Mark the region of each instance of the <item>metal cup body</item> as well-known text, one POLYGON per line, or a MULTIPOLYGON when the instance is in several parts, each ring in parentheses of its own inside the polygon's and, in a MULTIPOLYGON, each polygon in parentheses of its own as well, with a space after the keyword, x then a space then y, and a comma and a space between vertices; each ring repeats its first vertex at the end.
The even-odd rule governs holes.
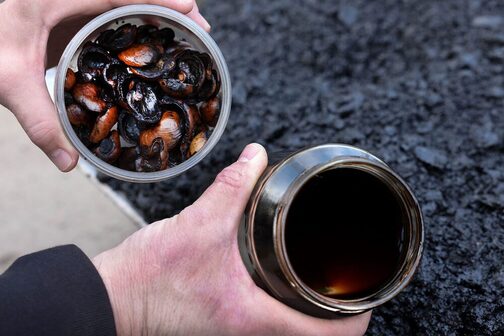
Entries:
POLYGON ((297 310, 317 317, 330 318, 362 313, 386 302, 399 293, 410 281, 420 261, 423 245, 423 222, 420 208, 413 194, 405 182, 382 161, 368 152, 352 146, 340 144, 326 144, 305 149, 286 156, 268 167, 256 186, 251 197, 239 230, 239 245, 242 258, 249 272, 257 284, 279 300, 297 310), (339 300, 321 295, 305 285, 292 268, 285 246, 285 225, 286 217, 295 196, 300 189, 309 179, 322 172, 340 168, 352 168, 364 171, 377 177, 391 189, 400 201, 405 216, 404 226, 405 238, 402 261, 393 278, 378 291, 366 297, 352 300, 339 300))

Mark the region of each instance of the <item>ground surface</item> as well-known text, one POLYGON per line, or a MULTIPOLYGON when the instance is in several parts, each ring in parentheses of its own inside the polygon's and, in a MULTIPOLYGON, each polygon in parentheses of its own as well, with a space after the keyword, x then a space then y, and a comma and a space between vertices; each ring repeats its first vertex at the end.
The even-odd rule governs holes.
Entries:
POLYGON ((202 10, 213 26, 213 35, 223 50, 232 75, 234 104, 228 127, 218 146, 202 164, 176 180, 154 185, 133 185, 109 180, 117 190, 126 192, 133 203, 149 221, 172 215, 193 201, 211 182, 216 173, 236 158, 243 146, 253 140, 264 144, 270 152, 297 149, 311 144, 342 142, 362 147, 380 156, 407 180, 419 198, 425 217, 426 235, 425 252, 420 269, 412 284, 395 299, 375 311, 368 335, 504 335, 504 77, 504 1, 379 0, 369 1, 298 0, 212 1, 208 0, 202 10))
POLYGON ((136 230, 136 225, 129 219, 78 170, 68 174, 61 174, 39 149, 33 146, 11 113, 0 106, 0 154, 2 158, 2 169, 0 173, 0 275, 18 256, 57 245, 74 243, 91 256, 114 246, 136 230))

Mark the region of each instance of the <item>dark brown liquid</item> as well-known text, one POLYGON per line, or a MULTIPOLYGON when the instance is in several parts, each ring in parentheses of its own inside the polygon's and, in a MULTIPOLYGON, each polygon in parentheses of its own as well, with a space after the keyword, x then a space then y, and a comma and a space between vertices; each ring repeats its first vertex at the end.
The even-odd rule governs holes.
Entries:
POLYGON ((401 260, 403 232, 403 219, 401 205, 390 189, 380 180, 369 173, 357 169, 347 168, 340 168, 324 172, 311 179, 303 186, 294 199, 287 216, 285 232, 285 241, 288 257, 295 272, 306 285, 323 295, 337 299, 348 300, 366 297, 377 291, 393 277, 401 260))

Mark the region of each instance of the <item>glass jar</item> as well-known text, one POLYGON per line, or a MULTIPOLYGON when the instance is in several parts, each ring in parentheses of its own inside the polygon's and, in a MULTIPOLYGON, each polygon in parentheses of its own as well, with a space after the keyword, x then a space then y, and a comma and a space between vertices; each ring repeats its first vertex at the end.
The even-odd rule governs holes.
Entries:
POLYGON ((117 179, 132 182, 155 182, 175 177, 193 167, 209 154, 221 137, 226 127, 230 112, 232 95, 230 78, 227 66, 221 51, 209 34, 188 17, 165 7, 150 5, 131 5, 115 9, 98 16, 81 29, 70 42, 63 53, 56 72, 54 97, 61 124, 66 136, 79 153, 81 157, 101 172, 117 179), (189 159, 175 166, 162 171, 152 172, 133 172, 116 167, 98 158, 83 144, 76 134, 67 116, 64 98, 64 85, 67 68, 77 69, 77 59, 83 45, 88 41, 93 40, 104 30, 117 28, 126 23, 138 25, 147 24, 153 24, 161 28, 168 27, 174 30, 176 39, 183 39, 190 43, 196 50, 210 54, 214 61, 214 68, 217 72, 221 81, 221 89, 219 95, 221 99, 221 107, 219 119, 210 137, 202 149, 189 159))

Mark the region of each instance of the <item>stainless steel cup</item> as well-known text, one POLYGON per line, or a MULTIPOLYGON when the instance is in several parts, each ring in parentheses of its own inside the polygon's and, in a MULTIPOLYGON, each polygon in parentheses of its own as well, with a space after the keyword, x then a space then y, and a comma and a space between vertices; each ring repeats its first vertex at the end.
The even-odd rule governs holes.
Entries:
MULTIPOLYGON (((339 144, 328 144, 302 150, 292 154, 269 166, 257 184, 249 202, 239 233, 240 252, 245 264, 256 283, 280 301, 300 311, 317 317, 332 318, 365 312, 386 302, 399 293, 411 280, 420 260, 423 246, 423 222, 420 208, 412 192, 405 182, 382 161, 364 150, 351 146, 339 144), (401 258, 394 276, 378 290, 365 297, 348 300, 337 299, 322 295, 312 289, 303 282, 293 269, 285 245, 285 233, 286 218, 293 200, 297 193, 305 183, 318 174, 337 168, 356 169, 376 177, 388 187, 398 200, 404 221, 404 238, 401 258)), ((338 204, 333 204, 337 214, 338 204)))

